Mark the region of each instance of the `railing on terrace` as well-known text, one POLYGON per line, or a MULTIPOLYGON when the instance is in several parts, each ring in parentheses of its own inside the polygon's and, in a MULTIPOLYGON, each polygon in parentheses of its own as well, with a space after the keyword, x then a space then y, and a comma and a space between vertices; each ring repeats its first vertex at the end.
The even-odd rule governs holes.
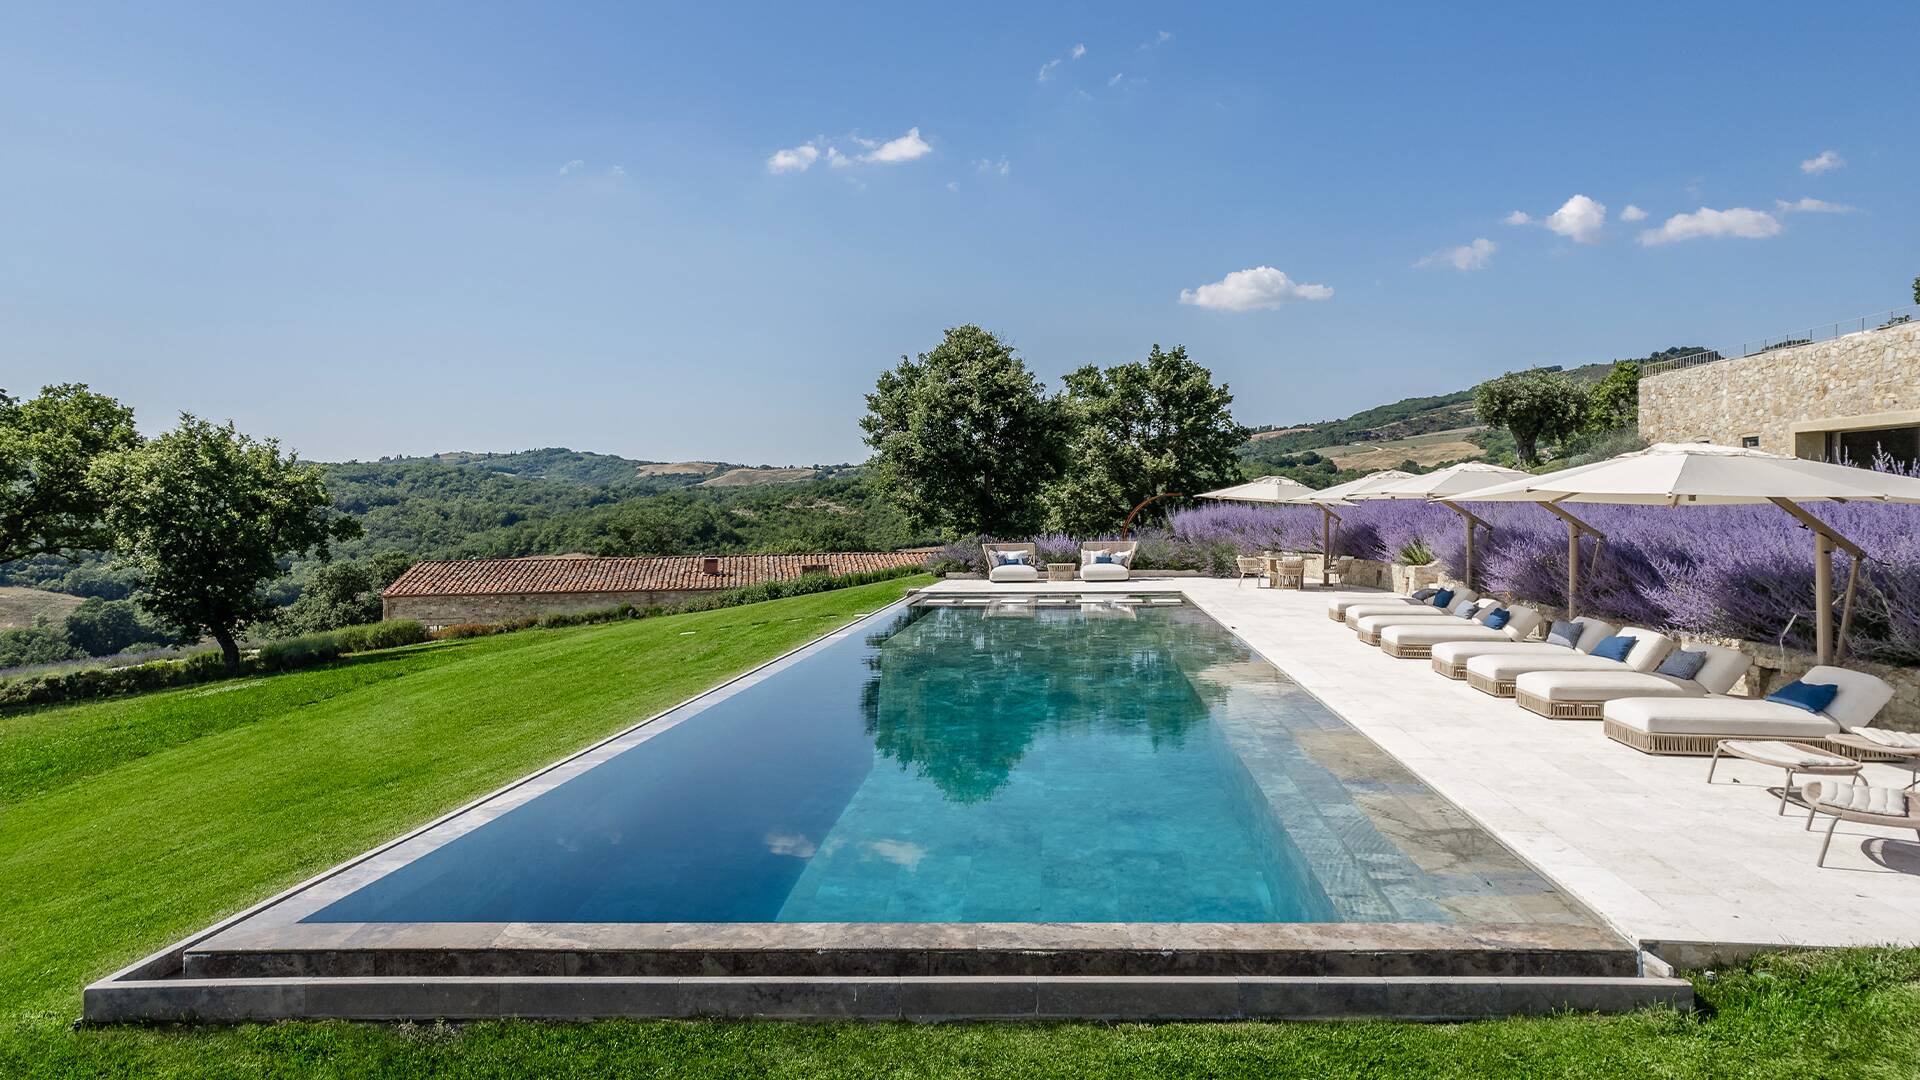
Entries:
POLYGON ((1774 350, 1833 339, 1860 332, 1885 328, 1920 320, 1920 305, 1908 305, 1896 309, 1820 325, 1803 330, 1743 343, 1725 349, 1709 349, 1686 355, 1647 363, 1641 370, 1644 377, 1704 364, 1756 355, 1774 350))

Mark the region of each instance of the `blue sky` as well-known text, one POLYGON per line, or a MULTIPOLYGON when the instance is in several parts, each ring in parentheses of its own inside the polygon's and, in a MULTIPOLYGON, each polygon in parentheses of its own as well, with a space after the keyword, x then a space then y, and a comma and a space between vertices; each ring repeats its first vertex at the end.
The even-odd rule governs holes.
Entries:
POLYGON ((861 397, 878 371, 965 321, 1005 334, 1043 377, 1180 343, 1232 385, 1246 424, 1322 419, 1403 396, 1448 391, 1517 366, 1610 360, 1678 343, 1724 344, 1905 304, 1920 261, 1913 3, 1833 9, 1755 2, 1721 5, 1472 6, 922 5, 536 9, 486 5, 14 7, 0 51, 0 387, 82 379, 135 405, 149 430, 190 409, 324 458, 563 445, 650 458, 802 463, 858 460, 861 397))

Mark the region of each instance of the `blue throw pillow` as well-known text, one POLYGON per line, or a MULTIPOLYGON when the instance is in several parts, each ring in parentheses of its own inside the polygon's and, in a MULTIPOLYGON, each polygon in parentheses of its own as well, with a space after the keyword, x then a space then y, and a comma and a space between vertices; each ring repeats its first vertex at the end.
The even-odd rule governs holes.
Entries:
POLYGON ((1707 662, 1708 656, 1707 652, 1678 649, 1668 655, 1656 669, 1656 673, 1683 680, 1692 680, 1697 676, 1707 662))
POLYGON ((996 554, 996 565, 1002 566, 1015 565, 1026 565, 1028 555, 1022 550, 1021 552, 1002 552, 996 554))
POLYGON ((1462 619, 1472 620, 1478 616, 1480 610, 1477 601, 1463 599, 1451 609, 1451 614, 1462 619))
POLYGON ((1114 561, 1112 553, 1107 551, 1097 551, 1093 557, 1093 562, 1097 564, 1109 564, 1114 561))
POLYGON ((1513 615, 1508 609, 1499 608, 1490 613, 1483 621, 1483 625, 1491 629, 1499 630, 1505 628, 1513 615))
POLYGON ((1411 598, 1416 601, 1429 601, 1437 594, 1439 590, 1435 588, 1428 587, 1417 590, 1411 594, 1411 598))
POLYGON ((1801 708, 1812 713, 1821 713, 1831 704, 1837 695, 1839 688, 1831 684, 1817 684, 1795 681, 1768 695, 1766 700, 1801 708))
POLYGON ((1556 620, 1552 623, 1546 642, 1571 649, 1575 647, 1584 630, 1583 623, 1578 621, 1556 620))
POLYGON ((1617 635, 1602 640, 1594 649, 1590 655, 1611 660, 1623 662, 1636 644, 1636 639, 1629 636, 1617 635))
POLYGON ((1452 602, 1454 591, 1450 589, 1441 589, 1434 593, 1431 599, 1432 606, 1442 610, 1447 610, 1452 602))

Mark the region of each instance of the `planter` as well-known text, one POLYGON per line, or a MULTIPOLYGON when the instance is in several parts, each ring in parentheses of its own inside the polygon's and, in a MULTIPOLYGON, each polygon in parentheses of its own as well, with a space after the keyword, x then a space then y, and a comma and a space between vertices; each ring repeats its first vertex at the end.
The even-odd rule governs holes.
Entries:
POLYGON ((1391 587, 1395 592, 1403 594, 1410 593, 1416 590, 1437 585, 1444 578, 1444 567, 1438 563, 1415 566, 1395 563, 1391 568, 1391 587))

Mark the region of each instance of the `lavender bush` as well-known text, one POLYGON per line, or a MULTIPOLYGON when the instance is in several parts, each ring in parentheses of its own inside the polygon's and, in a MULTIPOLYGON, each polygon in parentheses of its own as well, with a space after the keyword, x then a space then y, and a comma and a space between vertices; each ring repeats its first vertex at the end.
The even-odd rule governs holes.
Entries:
MULTIPOLYGON (((1609 538, 1597 551, 1591 539, 1583 541, 1580 610, 1625 623, 1772 643, 1792 619, 1787 645, 1807 650, 1814 644, 1812 536, 1787 515, 1769 506, 1689 507, 1582 506, 1575 511, 1609 538)), ((1893 664, 1920 665, 1920 505, 1813 504, 1810 510, 1868 552, 1848 645, 1851 655, 1893 664)), ((1163 527, 1137 531, 1136 568, 1194 570, 1230 577, 1236 557, 1271 549, 1319 551, 1322 519, 1317 508, 1220 504, 1176 511, 1163 527)), ((1475 584, 1502 596, 1565 607, 1566 535, 1562 521, 1537 506, 1480 504, 1473 511, 1495 527, 1476 538, 1475 584)), ((1344 522, 1335 534, 1334 553, 1390 562, 1407 545, 1422 544, 1450 569, 1464 565, 1464 525, 1459 515, 1443 506, 1421 502, 1375 501, 1339 510, 1344 522)), ((1048 561, 1076 560, 1078 542, 1057 534, 1032 538, 1048 561)), ((953 568, 982 569, 978 541, 951 545, 942 559, 953 568)), ((1849 560, 1836 552, 1834 579, 1843 588, 1849 560)))

